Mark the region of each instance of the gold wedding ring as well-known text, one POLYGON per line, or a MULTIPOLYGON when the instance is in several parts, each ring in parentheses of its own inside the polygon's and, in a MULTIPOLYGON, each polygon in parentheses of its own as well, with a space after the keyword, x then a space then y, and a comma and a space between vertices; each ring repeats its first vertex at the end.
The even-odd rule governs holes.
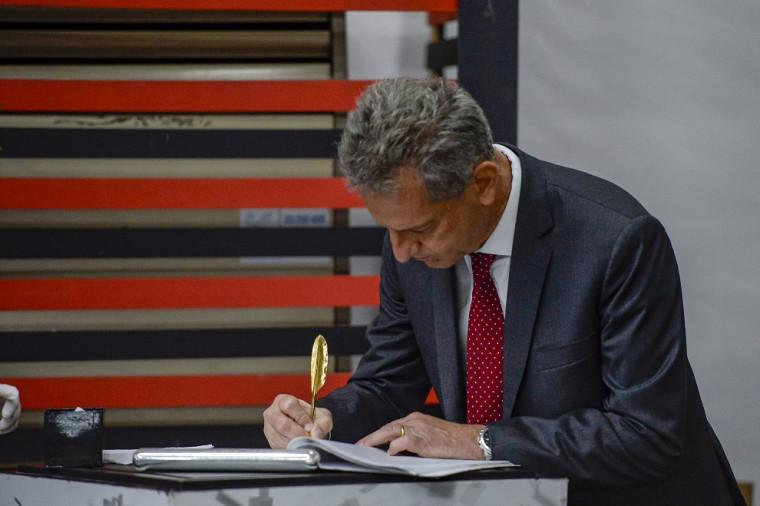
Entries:
POLYGON ((405 429, 404 425, 401 425, 400 428, 400 437, 404 437, 406 432, 405 429))

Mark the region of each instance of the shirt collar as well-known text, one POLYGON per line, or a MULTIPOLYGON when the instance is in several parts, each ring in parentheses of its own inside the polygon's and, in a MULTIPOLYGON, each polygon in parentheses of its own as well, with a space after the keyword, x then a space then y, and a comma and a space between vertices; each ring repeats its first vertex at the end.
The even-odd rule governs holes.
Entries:
POLYGON ((512 185, 511 190, 506 207, 496 227, 490 236, 480 249, 476 250, 479 252, 493 254, 500 256, 511 256, 517 217, 517 213, 521 186, 521 164, 519 159, 513 151, 504 146, 495 143, 493 147, 506 156, 510 161, 512 173, 512 185))

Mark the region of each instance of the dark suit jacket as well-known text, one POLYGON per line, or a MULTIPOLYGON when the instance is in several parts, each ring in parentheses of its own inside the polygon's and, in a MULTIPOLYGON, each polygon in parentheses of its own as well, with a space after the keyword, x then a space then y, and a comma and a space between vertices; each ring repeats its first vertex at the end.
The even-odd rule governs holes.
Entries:
MULTIPOLYGON (((723 450, 707 421, 687 355, 680 283, 675 257, 664 228, 635 199, 615 185, 590 175, 541 161, 513 148, 521 160, 523 177, 511 263, 505 323, 503 420, 489 424, 495 458, 511 460, 539 473, 570 477, 570 505, 726 505, 743 503, 723 450)), ((446 420, 465 422, 464 363, 457 348, 454 269, 432 269, 415 260, 402 264, 395 261, 387 239, 381 269, 381 311, 367 333, 371 346, 349 384, 320 401, 333 412, 335 439, 354 441, 387 422, 420 409, 432 385, 446 420)))

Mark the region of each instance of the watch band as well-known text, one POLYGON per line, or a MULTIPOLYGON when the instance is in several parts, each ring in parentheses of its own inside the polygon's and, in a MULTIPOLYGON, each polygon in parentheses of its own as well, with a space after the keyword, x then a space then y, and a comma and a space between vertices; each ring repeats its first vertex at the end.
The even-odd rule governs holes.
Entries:
POLYGON ((480 430, 478 435, 477 442, 479 446, 483 452, 485 460, 489 461, 493 459, 493 455, 491 445, 490 433, 487 426, 480 430))

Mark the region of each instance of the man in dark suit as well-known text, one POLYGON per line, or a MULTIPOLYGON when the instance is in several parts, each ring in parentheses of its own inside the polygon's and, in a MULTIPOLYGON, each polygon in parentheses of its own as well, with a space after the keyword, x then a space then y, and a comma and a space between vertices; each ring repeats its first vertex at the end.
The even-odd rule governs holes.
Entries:
POLYGON ((635 199, 615 185, 585 173, 540 161, 510 146, 494 144, 482 111, 466 92, 449 81, 400 79, 378 82, 367 90, 348 119, 339 151, 340 164, 351 186, 360 193, 372 215, 388 232, 382 259, 380 312, 368 331, 370 347, 348 385, 323 398, 315 420, 310 419, 306 402, 281 394, 265 412, 265 434, 274 448, 305 432, 374 446, 388 444, 391 455, 405 450, 423 456, 481 459, 507 459, 543 474, 567 476, 571 481, 570 504, 651 505, 726 505, 743 503, 724 453, 707 420, 687 357, 680 280, 674 255, 664 228, 635 199), (432 386, 440 402, 441 417, 419 413, 432 386))

